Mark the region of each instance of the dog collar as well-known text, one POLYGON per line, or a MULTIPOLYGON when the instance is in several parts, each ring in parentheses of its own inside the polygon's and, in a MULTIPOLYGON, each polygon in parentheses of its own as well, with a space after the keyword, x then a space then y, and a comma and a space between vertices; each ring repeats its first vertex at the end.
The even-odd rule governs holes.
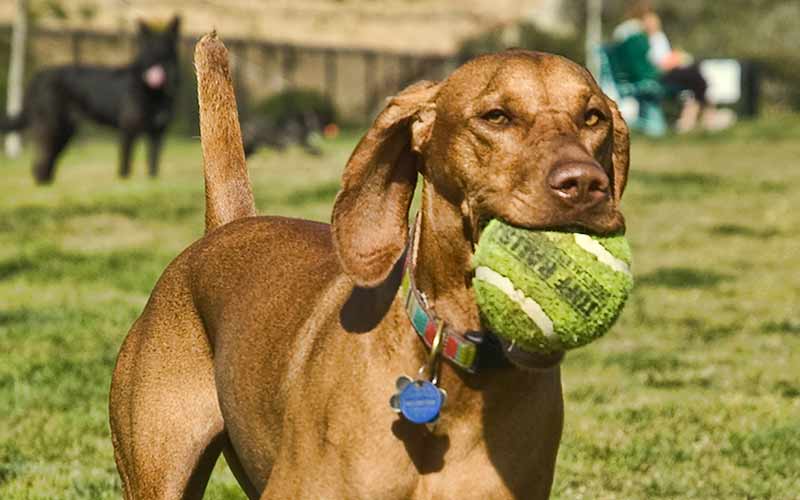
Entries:
MULTIPOLYGON (((405 307, 411 324, 428 349, 431 349, 442 320, 437 318, 427 303, 424 293, 417 289, 414 282, 413 273, 415 266, 419 240, 419 234, 418 227, 422 218, 418 213, 410 232, 410 243, 406 255, 401 291, 405 297, 405 307)), ((478 348, 483 336, 478 332, 457 332, 445 323, 442 329, 441 347, 440 351, 442 356, 461 368, 471 373, 476 373, 478 358, 478 348)))

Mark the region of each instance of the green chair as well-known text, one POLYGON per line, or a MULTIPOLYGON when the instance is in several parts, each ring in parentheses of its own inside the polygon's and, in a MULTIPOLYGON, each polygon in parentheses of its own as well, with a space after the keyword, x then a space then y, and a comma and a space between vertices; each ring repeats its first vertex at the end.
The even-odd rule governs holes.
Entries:
POLYGON ((603 46, 598 49, 598 56, 600 63, 599 83, 603 89, 613 88, 620 97, 634 97, 640 105, 637 119, 631 124, 631 128, 652 137, 661 137, 667 133, 667 124, 661 104, 668 91, 659 81, 659 71, 648 60, 649 43, 645 34, 641 33, 629 37, 621 42, 603 46))

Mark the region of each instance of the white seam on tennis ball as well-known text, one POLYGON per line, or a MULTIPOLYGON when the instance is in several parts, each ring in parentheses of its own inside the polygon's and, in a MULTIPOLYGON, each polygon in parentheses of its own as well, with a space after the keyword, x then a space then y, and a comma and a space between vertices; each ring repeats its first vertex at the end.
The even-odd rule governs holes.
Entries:
POLYGON ((487 267, 480 266, 475 269, 475 278, 486 282, 495 287, 502 292, 511 300, 520 306, 522 310, 540 329, 546 337, 551 337, 555 334, 553 322, 546 314, 538 303, 526 296, 522 291, 515 288, 513 283, 506 277, 487 267))
POLYGON ((630 269, 627 263, 611 254, 608 250, 590 236, 582 233, 575 233, 574 237, 576 244, 586 251, 597 257, 598 261, 610 267, 616 271, 631 275, 630 269))

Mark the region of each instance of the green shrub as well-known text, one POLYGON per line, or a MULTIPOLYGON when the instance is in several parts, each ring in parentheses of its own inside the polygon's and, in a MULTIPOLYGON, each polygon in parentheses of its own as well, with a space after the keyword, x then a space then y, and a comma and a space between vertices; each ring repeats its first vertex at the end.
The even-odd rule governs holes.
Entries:
POLYGON ((179 54, 179 58, 180 85, 175 103, 175 111, 174 120, 171 127, 172 132, 182 136, 193 137, 199 136, 199 110, 197 98, 197 82, 192 61, 192 54, 184 51, 179 54))
POLYGON ((541 30, 531 23, 524 22, 517 25, 509 26, 492 30, 481 35, 467 40, 463 43, 459 51, 458 58, 460 63, 480 54, 499 51, 511 47, 515 47, 561 55, 578 62, 583 62, 584 58, 583 42, 578 35, 560 35, 547 33, 541 30))
POLYGON ((334 123, 336 119, 336 112, 333 102, 326 96, 316 91, 307 89, 288 89, 267 97, 254 105, 250 114, 268 118, 280 125, 296 116, 305 112, 312 112, 319 116, 323 123, 334 123))

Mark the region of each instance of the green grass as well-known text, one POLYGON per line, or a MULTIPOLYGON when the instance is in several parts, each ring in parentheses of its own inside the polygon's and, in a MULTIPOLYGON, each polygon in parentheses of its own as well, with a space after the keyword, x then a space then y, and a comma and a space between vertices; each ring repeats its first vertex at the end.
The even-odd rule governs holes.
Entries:
MULTIPOLYGON (((800 487, 800 252, 795 234, 800 224, 800 142, 800 118, 780 116, 741 126, 724 135, 675 137, 659 142, 637 139, 633 147, 632 172, 624 203, 638 287, 619 323, 605 339, 568 355, 562 368, 567 412, 553 496, 560 499, 731 498, 797 498, 800 487)), ((13 161, 0 157, 0 331, 0 499, 120 497, 107 424, 107 391, 118 346, 166 264, 203 231, 203 194, 199 141, 173 139, 166 147, 161 179, 146 179, 140 153, 133 178, 123 183, 115 177, 117 147, 111 140, 81 140, 64 155, 53 187, 32 186, 28 156, 13 161)), ((250 163, 259 211, 327 220, 341 169, 356 139, 350 136, 325 146, 326 155, 314 158, 297 151, 258 154, 250 163)), ((207 498, 243 498, 222 460, 210 483, 207 498)))

